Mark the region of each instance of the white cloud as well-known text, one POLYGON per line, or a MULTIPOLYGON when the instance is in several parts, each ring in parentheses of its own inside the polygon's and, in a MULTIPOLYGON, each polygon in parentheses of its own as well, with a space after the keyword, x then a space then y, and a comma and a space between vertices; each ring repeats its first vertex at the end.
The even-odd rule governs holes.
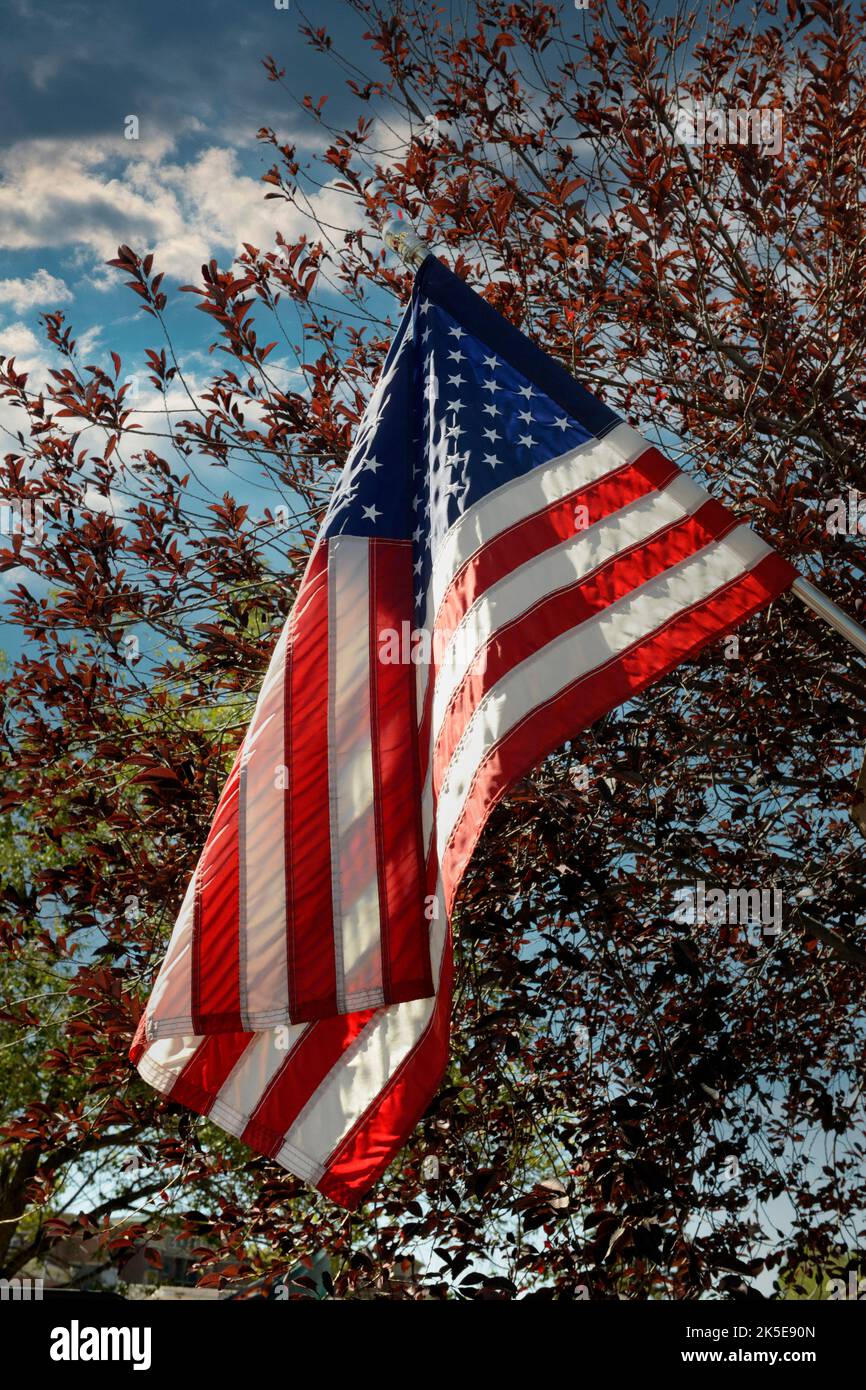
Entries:
POLYGON ((119 520, 130 508, 130 504, 118 489, 110 489, 107 495, 99 491, 93 484, 85 488, 82 500, 83 506, 92 512, 112 515, 119 520))
POLYGON ((222 146, 204 149, 188 162, 172 162, 169 140, 149 140, 135 149, 120 140, 89 141, 32 140, 11 148, 0 159, 0 245, 6 249, 67 248, 83 253, 102 281, 102 265, 123 241, 140 251, 153 250, 158 268, 183 280, 197 278, 201 264, 213 256, 234 254, 245 240, 269 251, 279 230, 288 239, 315 232, 314 216, 336 228, 359 224, 361 218, 351 201, 331 184, 311 195, 308 215, 284 203, 265 199, 266 186, 240 169, 236 150, 222 146))
POLYGON ((17 371, 38 372, 41 380, 47 362, 44 345, 31 328, 22 322, 14 322, 0 329, 0 356, 15 358, 17 371))
POLYGON ((85 364, 93 360, 102 339, 103 330, 101 326, 95 325, 75 335, 76 348, 79 358, 85 364))
MULTIPOLYGON (((48 378, 51 349, 23 322, 17 321, 0 328, 0 357, 15 358, 15 372, 27 374, 27 390, 37 392, 45 386, 48 378)), ((29 427, 26 413, 5 397, 0 403, 0 456, 7 453, 19 431, 29 435, 29 427)))
MULTIPOLYGON (((0 573, 0 591, 7 590, 11 593, 18 585, 23 583, 32 595, 39 584, 39 579, 34 585, 34 574, 26 565, 17 565, 0 573)), ((4 623, 0 628, 0 634, 11 637, 11 625, 6 629, 3 615, 0 611, 0 623, 4 623)), ((11 660, 11 654, 5 652, 0 647, 0 655, 6 656, 7 660, 11 660)), ((0 543, 8 544, 5 537, 0 537, 0 543)))
POLYGON ((58 304, 69 302, 72 298, 72 294, 65 282, 41 267, 28 278, 12 278, 0 281, 0 304, 8 304, 14 312, 20 313, 37 306, 52 308, 58 304))

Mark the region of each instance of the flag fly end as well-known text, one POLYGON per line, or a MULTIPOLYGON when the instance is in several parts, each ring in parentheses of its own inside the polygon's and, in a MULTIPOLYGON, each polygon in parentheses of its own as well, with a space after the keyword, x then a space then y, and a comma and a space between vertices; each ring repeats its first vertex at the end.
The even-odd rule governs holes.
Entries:
MULTIPOLYGON (((866 657, 866 630, 858 624, 808 580, 799 576, 791 585, 791 590, 801 602, 847 640, 860 654, 866 657)), ((420 268, 430 251, 429 247, 405 218, 397 217, 383 226, 382 235, 386 245, 397 254, 408 268, 414 271, 420 268)))

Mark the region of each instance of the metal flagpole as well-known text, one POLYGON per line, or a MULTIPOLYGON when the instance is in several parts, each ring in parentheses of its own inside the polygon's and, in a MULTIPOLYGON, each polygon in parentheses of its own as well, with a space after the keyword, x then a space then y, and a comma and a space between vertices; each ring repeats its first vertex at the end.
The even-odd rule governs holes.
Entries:
POLYGON ((807 607, 843 636, 861 655, 866 656, 866 631, 806 578, 798 577, 791 586, 791 590, 801 601, 807 607))
MULTIPOLYGON (((866 657, 866 631, 806 578, 798 577, 791 586, 791 590, 803 604, 846 639, 862 656, 866 657)), ((401 218, 386 224, 382 233, 386 245, 398 255, 410 270, 417 270, 430 252, 428 246, 407 221, 401 218)))

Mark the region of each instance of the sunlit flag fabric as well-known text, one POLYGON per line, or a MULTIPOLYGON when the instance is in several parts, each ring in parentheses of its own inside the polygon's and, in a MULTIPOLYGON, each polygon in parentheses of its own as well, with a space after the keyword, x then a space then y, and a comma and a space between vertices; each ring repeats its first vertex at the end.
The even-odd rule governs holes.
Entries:
POLYGON ((241 1139, 348 1208, 359 1203, 432 1101, 447 1060, 452 968, 449 920, 459 883, 493 806, 540 758, 781 594, 796 576, 786 561, 515 329, 435 258, 426 258, 329 508, 189 887, 131 1053, 147 1083, 241 1139))

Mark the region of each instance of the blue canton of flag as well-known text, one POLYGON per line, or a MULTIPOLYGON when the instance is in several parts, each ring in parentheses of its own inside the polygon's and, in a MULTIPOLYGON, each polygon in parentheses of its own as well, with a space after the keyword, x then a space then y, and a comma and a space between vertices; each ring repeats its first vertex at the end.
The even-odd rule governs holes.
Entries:
MULTIPOLYGON (((447 310, 421 293, 416 293, 395 337, 338 486, 332 495, 322 534, 413 539, 415 620, 423 624, 433 556, 455 520, 483 496, 542 462, 573 449, 592 437, 587 426, 468 330, 447 310)), ((437 262, 430 266, 430 277, 435 277, 437 262)))

